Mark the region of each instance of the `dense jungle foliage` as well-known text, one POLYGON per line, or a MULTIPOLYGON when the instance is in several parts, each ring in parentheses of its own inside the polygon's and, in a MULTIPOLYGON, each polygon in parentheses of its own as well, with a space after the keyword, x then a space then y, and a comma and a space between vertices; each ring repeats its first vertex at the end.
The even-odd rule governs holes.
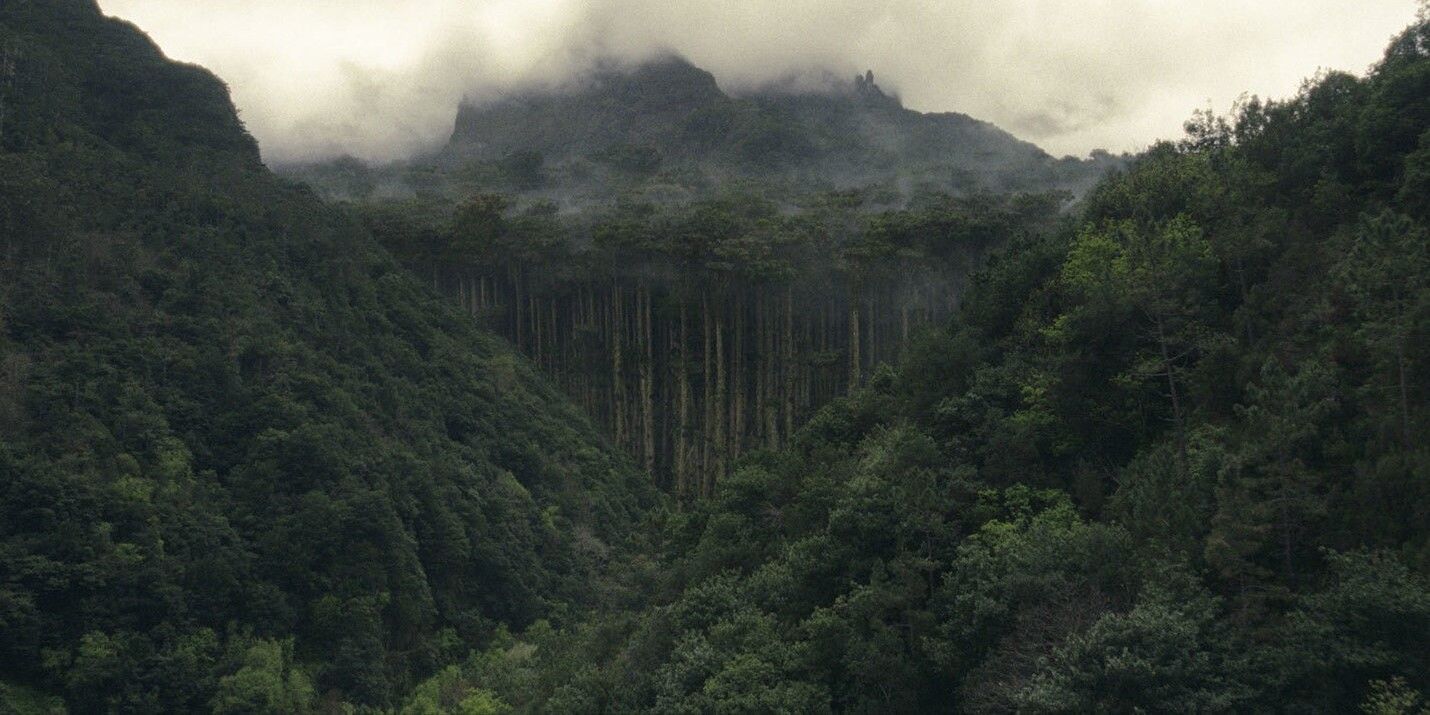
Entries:
POLYGON ((562 226, 548 209, 511 211, 489 195, 338 207, 267 173, 217 79, 168 61, 134 28, 104 18, 91 0, 11 0, 0 9, 0 712, 300 712, 1324 712, 1423 713, 1430 705, 1430 194, 1430 21, 1412 25, 1365 78, 1325 73, 1288 101, 1247 101, 1231 118, 1198 115, 1182 142, 1156 146, 1059 217, 1044 198, 962 198, 849 214, 745 200, 617 208, 562 226), (787 360, 782 289, 810 265, 843 277, 834 312, 845 342, 828 348, 845 383, 797 411, 784 406, 805 362, 787 360), (880 304, 908 300, 900 280, 931 274, 958 288, 957 303, 886 345, 864 331, 892 332, 898 312, 862 311, 864 266, 879 265, 880 304), (668 439, 693 438, 720 461, 688 460, 679 502, 657 494, 648 475, 657 364, 676 414, 668 439), (590 386, 594 418, 623 439, 609 440, 557 387, 575 338, 590 339, 610 382, 590 386), (712 336, 759 336, 748 350, 706 343, 705 303, 712 336), (729 377, 753 355, 735 411, 729 377), (679 421, 682 375, 689 380, 691 423, 679 421), (516 336, 511 344, 482 331, 472 315, 516 336), (736 412, 749 440, 732 450, 736 412))
POLYGON ((598 570, 628 542, 653 496, 647 480, 529 365, 397 265, 356 222, 266 172, 218 80, 196 68, 171 64, 134 28, 104 18, 91 0, 0 3, 0 400, 0 678, 2 703, 36 692, 56 694, 75 712, 298 711, 323 698, 390 704, 433 669, 488 641, 503 626, 519 627, 609 598, 598 570))
POLYGON ((822 410, 781 450, 747 456, 718 486, 713 497, 669 518, 641 608, 612 612, 575 628, 536 627, 438 673, 408 701, 412 712, 459 711, 463 699, 544 712, 1426 712, 1430 684, 1430 320, 1430 23, 1420 22, 1400 36, 1367 78, 1325 73, 1288 102, 1247 101, 1233 117, 1197 116, 1182 143, 1157 145, 1127 171, 1102 183, 1063 229, 1017 239, 977 274, 947 330, 918 340, 895 369, 879 369, 867 386, 822 410))

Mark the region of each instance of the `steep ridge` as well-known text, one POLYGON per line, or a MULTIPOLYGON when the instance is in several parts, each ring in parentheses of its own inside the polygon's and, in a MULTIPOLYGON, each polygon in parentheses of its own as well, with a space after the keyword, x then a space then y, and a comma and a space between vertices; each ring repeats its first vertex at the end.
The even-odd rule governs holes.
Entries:
POLYGON ((653 493, 575 409, 502 342, 480 331, 394 263, 358 223, 267 172, 220 82, 202 69, 171 63, 134 27, 104 17, 93 0, 18 0, 0 4, 0 629, 0 680, 62 695, 75 711, 293 710, 321 698, 386 704, 429 669, 485 641, 505 624, 514 627, 607 597, 598 567, 624 548, 653 493))
POLYGON ((721 91, 712 75, 686 62, 670 59, 629 68, 607 67, 569 85, 546 90, 526 90, 484 105, 465 104, 459 109, 449 151, 458 155, 498 159, 516 151, 539 150, 554 158, 578 157, 599 148, 629 145, 663 149, 673 155, 694 156, 699 150, 691 130, 702 114, 731 109, 734 102, 721 91))
POLYGON ((767 89, 736 98, 723 92, 709 73, 677 57, 666 57, 629 68, 606 66, 556 89, 526 91, 493 101, 461 107, 450 146, 442 156, 448 160, 498 160, 517 152, 538 152, 558 167, 583 159, 618 167, 638 156, 672 167, 702 167, 713 176, 739 176, 818 181, 845 186, 901 179, 966 190, 1042 190, 1091 184, 1102 172, 1096 162, 1056 161, 1041 150, 989 124, 958 114, 922 114, 909 110, 879 89, 871 72, 851 83, 832 82, 821 90, 767 89))
POLYGON ((830 79, 811 89, 782 84, 735 96, 724 91, 710 73, 678 57, 664 57, 631 66, 608 62, 555 86, 525 88, 464 103, 459 109, 450 142, 432 155, 384 167, 368 167, 352 159, 284 169, 333 198, 390 197, 426 193, 460 195, 480 191, 497 191, 550 199, 570 209, 631 197, 667 203, 709 197, 735 181, 757 186, 768 195, 796 195, 810 191, 876 187, 906 196, 922 191, 959 193, 1065 190, 1079 195, 1124 159, 1099 152, 1090 159, 1056 158, 992 125, 957 113, 925 114, 910 110, 878 87, 871 72, 848 83, 830 79))

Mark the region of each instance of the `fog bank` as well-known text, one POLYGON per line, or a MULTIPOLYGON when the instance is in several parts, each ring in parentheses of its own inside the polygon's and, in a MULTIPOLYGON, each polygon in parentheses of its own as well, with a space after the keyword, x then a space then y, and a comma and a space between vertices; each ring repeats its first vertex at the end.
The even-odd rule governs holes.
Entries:
POLYGON ((1273 97, 1291 94, 1318 67, 1363 72, 1415 14, 1415 0, 999 0, 739 0, 99 0, 106 12, 132 21, 151 34, 171 57, 207 66, 229 83, 242 116, 271 162, 305 161, 347 155, 378 161, 403 158, 445 142, 462 97, 485 98, 533 83, 561 83, 606 57, 632 61, 674 51, 713 73, 727 90, 738 91, 799 74, 876 72, 880 84, 920 111, 959 111, 994 123, 1057 154, 1083 155, 1095 148, 1136 151, 1159 138, 1174 137, 1193 110, 1209 106, 1225 112, 1243 91, 1273 97))

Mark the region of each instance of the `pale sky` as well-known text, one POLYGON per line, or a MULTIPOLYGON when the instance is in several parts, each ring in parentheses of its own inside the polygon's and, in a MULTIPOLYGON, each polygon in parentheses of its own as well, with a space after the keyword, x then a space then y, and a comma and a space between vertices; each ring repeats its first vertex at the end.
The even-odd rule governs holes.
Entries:
POLYGON ((1417 0, 100 0, 105 12, 130 20, 148 32, 172 58, 205 65, 229 83, 242 117, 271 162, 317 159, 348 154, 375 161, 402 158, 445 142, 459 102, 535 82, 558 82, 605 56, 633 61, 670 50, 711 71, 728 91, 825 69, 850 75, 871 67, 880 85, 920 111, 959 111, 994 123, 1057 154, 1085 155, 1094 148, 1135 152, 1158 139, 1179 137, 1182 123, 1199 107, 1226 112, 1242 93, 1287 97, 1320 68, 1364 73, 1394 36, 1414 19, 1417 0))

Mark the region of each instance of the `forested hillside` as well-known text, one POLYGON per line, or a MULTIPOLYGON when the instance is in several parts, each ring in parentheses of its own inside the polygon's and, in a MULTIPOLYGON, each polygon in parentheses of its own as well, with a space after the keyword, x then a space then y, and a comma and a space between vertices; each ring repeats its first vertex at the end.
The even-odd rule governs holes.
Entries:
POLYGON ((170 63, 133 27, 103 18, 92 0, 0 2, 0 709, 59 695, 73 712, 301 712, 321 703, 391 704, 433 669, 489 642, 501 630, 584 609, 614 597, 599 572, 606 561, 623 555, 654 495, 632 463, 609 448, 576 409, 503 342, 484 333, 391 260, 360 224, 265 170, 221 83, 200 69, 170 63))
MULTIPOLYGON (((644 107, 624 91, 657 85, 649 132, 614 136, 526 124, 567 100, 540 98, 498 109, 521 130, 579 139, 559 160, 501 144, 466 163, 322 167, 307 178, 363 202, 335 204, 266 171, 218 79, 167 60, 136 28, 103 17, 93 0, 9 0, 0 5, 0 712, 440 713, 1353 712, 1412 715, 1430 708, 1430 171, 1430 19, 1409 27, 1365 77, 1325 72, 1287 101, 1248 100, 1230 117, 1196 115, 1182 141, 1157 145, 1070 205, 1057 180, 960 187, 953 173, 925 183, 909 155, 843 152, 847 127, 905 111, 864 77, 848 96, 727 97, 688 65, 604 77, 583 97, 644 107), (716 128, 716 163, 739 168, 748 128, 765 172, 692 175, 677 167, 693 127, 716 128), (559 204, 565 176, 599 188, 577 212, 559 204), (831 155, 885 177, 841 188, 831 155), (815 161, 782 163, 783 142, 815 138, 815 161), (687 103, 726 108, 730 124, 688 122, 687 103)), ((904 151, 940 142, 913 132, 904 151)))
POLYGON ((711 497, 668 521, 644 607, 610 612, 575 628, 539 627, 442 672, 413 694, 412 707, 443 708, 469 688, 484 687, 518 710, 549 712, 1424 712, 1430 705, 1430 417, 1430 183, 1430 22, 1401 34, 1368 77, 1323 73, 1287 102, 1247 101, 1233 117, 1198 116, 1183 142, 1155 146, 1129 170, 1102 183, 1062 228, 1017 239, 977 274, 946 330, 917 340, 896 369, 879 370, 864 388, 818 412, 784 449, 747 456, 711 497))
POLYGON ((912 336, 950 317, 969 273, 985 255, 1018 234, 1044 230, 1056 224, 1065 197, 1058 195, 981 196, 958 199, 931 194, 901 210, 879 205, 868 190, 807 195, 798 209, 785 210, 757 195, 736 195, 672 207, 622 203, 584 215, 562 216, 549 204, 512 205, 509 198, 480 194, 459 204, 437 198, 359 204, 357 209, 372 232, 401 260, 482 323, 505 337, 550 376, 664 487, 682 497, 709 495, 730 464, 751 449, 780 447, 818 409, 860 383, 881 363, 895 361, 912 336))
POLYGON ((464 102, 449 143, 432 156, 380 167, 349 160, 282 169, 328 198, 348 203, 393 255, 534 362, 665 490, 682 498, 708 496, 733 462, 752 449, 777 449, 817 410, 861 383, 880 364, 897 360, 911 337, 951 316, 968 274, 987 254, 1021 233, 1048 230, 1071 199, 1125 160, 1100 152, 1090 160, 1057 159, 989 124, 958 114, 929 115, 908 110, 867 76, 817 87, 775 86, 733 97, 711 75, 676 56, 632 65, 605 61, 565 82, 464 102))

